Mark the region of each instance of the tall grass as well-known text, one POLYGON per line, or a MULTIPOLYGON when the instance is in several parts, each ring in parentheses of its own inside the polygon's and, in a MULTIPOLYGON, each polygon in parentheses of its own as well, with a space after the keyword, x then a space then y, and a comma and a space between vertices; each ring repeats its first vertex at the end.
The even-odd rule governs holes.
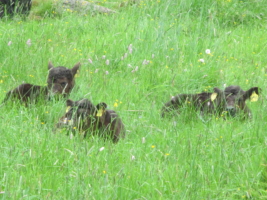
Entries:
MULTIPOLYGON (((127 137, 115 145, 95 136, 82 139, 78 136, 71 139, 63 133, 53 134, 54 125, 65 112, 65 100, 48 102, 43 105, 33 105, 27 108, 16 103, 10 103, 0 108, 1 157, 0 168, 0 197, 4 199, 188 199, 266 199, 266 115, 266 49, 266 2, 262 0, 242 1, 232 0, 202 1, 198 0, 162 1, 147 1, 135 5, 120 8, 112 7, 119 12, 112 15, 102 15, 86 16, 66 11, 59 16, 47 16, 23 20, 18 17, 0 20, 0 100, 4 99, 5 93, 23 82, 45 85, 48 72, 48 61, 52 61, 55 66, 63 65, 70 68, 79 61, 83 64, 76 80, 76 86, 70 97, 73 101, 86 97, 96 104, 103 101, 119 113, 127 129, 127 137), (195 93, 203 91, 212 91, 213 87, 223 88, 224 85, 240 85, 245 91, 255 85, 263 89, 258 103, 247 102, 253 113, 252 120, 242 121, 233 119, 209 118, 203 120, 195 112, 191 115, 187 113, 165 119, 160 118, 160 108, 170 97, 179 93, 195 93), (205 49, 210 49, 212 54, 206 54, 205 49)), ((102 1, 101 5, 110 5, 102 1)))

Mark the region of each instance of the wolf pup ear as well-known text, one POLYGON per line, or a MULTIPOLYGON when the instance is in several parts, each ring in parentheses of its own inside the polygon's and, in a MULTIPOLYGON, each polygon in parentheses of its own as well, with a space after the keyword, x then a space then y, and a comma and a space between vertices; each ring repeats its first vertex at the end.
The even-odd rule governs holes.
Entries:
POLYGON ((76 63, 72 69, 71 69, 73 76, 73 78, 78 71, 81 65, 79 61, 77 64, 76 63))
POLYGON ((53 69, 51 68, 55 68, 54 67, 51 61, 49 61, 48 66, 48 70, 53 69))
POLYGON ((104 114, 107 107, 107 104, 103 102, 99 103, 96 107, 97 109, 97 113, 96 116, 99 117, 100 117, 104 114))
POLYGON ((74 105, 74 101, 70 99, 69 98, 66 102, 67 107, 72 107, 74 105))
POLYGON ((251 102, 255 102, 258 101, 258 97, 260 92, 260 88, 256 87, 253 87, 248 90, 244 92, 246 93, 244 94, 243 97, 244 100, 250 99, 251 102))

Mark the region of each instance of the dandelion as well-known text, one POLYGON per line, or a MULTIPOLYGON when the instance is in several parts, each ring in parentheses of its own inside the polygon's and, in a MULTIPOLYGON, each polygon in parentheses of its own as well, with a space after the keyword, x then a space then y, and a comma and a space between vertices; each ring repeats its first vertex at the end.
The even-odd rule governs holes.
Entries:
POLYGON ((167 153, 164 155, 168 156, 171 154, 167 153))
POLYGON ((205 52, 207 54, 211 54, 211 53, 210 49, 206 49, 205 52))
POLYGON ((93 63, 91 59, 89 57, 88 62, 92 64, 93 63))
POLYGON ((102 146, 99 150, 100 153, 102 151, 106 148, 103 147, 102 146))
POLYGON ((104 73, 107 75, 110 73, 107 71, 104 73))
POLYGON ((155 145, 152 145, 151 148, 155 148, 155 145))
POLYGON ((49 39, 48 38, 48 42, 51 42, 53 40, 49 39))
POLYGON ((118 103, 116 101, 113 106, 116 107, 118 107, 118 103))
POLYGON ((205 63, 205 60, 202 58, 198 60, 199 62, 204 63, 205 63))
POLYGON ((7 45, 10 46, 12 43, 12 41, 9 41, 7 45))
POLYGON ((31 46, 31 39, 28 39, 26 43, 28 46, 31 46))
POLYGON ((103 170, 103 173, 106 174, 106 172, 107 171, 103 170))
POLYGON ((105 64, 106 62, 106 65, 109 65, 110 61, 108 60, 106 60, 105 64))

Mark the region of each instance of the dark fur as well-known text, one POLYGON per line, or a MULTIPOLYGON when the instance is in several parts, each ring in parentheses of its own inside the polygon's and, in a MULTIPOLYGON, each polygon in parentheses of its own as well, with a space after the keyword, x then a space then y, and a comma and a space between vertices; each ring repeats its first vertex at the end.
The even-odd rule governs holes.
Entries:
POLYGON ((73 88, 75 84, 74 78, 80 66, 80 63, 78 63, 71 69, 66 68, 61 66, 57 67, 54 67, 51 62, 49 62, 48 67, 49 73, 47 81, 47 86, 41 86, 33 85, 28 83, 22 84, 7 93, 5 98, 3 102, 5 102, 10 99, 18 99, 22 102, 20 103, 24 103, 27 105, 29 103, 35 103, 40 99, 49 99, 50 96, 57 94, 63 95, 63 97, 67 97, 73 88))
POLYGON ((12 17, 15 13, 24 14, 24 15, 28 15, 30 11, 32 3, 32 0, 0 0, 0 18, 4 16, 6 14, 12 17))
POLYGON ((65 115, 61 117, 59 122, 56 126, 57 128, 66 127, 70 127, 72 130, 74 126, 79 130, 84 132, 84 138, 88 134, 98 134, 106 138, 110 137, 115 144, 119 139, 125 137, 125 128, 123 123, 115 111, 106 109, 107 107, 106 103, 100 103, 95 106, 87 99, 83 99, 79 101, 73 101, 69 99, 67 102, 68 109, 65 115), (102 109, 103 111, 102 116, 98 116, 98 114, 102 109))
POLYGON ((201 114, 216 114, 221 115, 224 111, 233 117, 242 112, 244 113, 244 117, 246 118, 251 116, 251 110, 246 106, 246 101, 252 94, 254 92, 259 95, 260 89, 257 87, 253 87, 246 91, 244 91, 238 86, 229 86, 223 91, 217 88, 214 88, 214 93, 206 93, 206 92, 198 94, 180 94, 174 97, 162 107, 162 118, 169 112, 175 110, 179 113, 179 109, 186 105, 200 111, 201 114), (217 96, 212 102, 211 97, 215 92, 217 96))

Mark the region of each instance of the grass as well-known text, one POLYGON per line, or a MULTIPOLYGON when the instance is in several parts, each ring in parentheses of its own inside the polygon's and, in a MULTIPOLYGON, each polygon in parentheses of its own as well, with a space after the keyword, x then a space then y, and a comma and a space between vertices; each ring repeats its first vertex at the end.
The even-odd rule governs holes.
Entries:
MULTIPOLYGON (((86 16, 66 11, 58 16, 49 15, 23 20, 18 16, 0 21, 0 100, 4 99, 5 93, 23 82, 46 85, 48 60, 56 66, 62 65, 71 68, 79 61, 83 64, 76 80, 76 87, 70 98, 74 100, 88 98, 95 104, 103 101, 119 113, 127 129, 127 137, 115 145, 96 137, 81 138, 77 136, 71 139, 63 134, 53 134, 54 125, 64 113, 66 108, 64 100, 49 102, 43 105, 33 105, 29 108, 16 104, 9 104, 1 108, 0 123, 1 140, 0 185, 0 199, 190 199, 266 199, 267 195, 266 113, 266 75, 265 70, 267 63, 265 53, 266 49, 267 3, 263 0, 240 1, 234 0, 202 1, 198 0, 164 1, 147 1, 131 6, 117 8, 118 14, 86 16), (171 97, 179 93, 193 93, 212 90, 214 86, 222 89, 225 85, 239 85, 245 90, 255 86, 262 87, 262 94, 258 102, 247 102, 253 114, 253 119, 245 121, 230 119, 226 120, 213 118, 202 120, 196 114, 190 115, 186 113, 165 120, 160 117, 160 109, 171 97), (205 54, 206 49, 210 49, 212 54, 205 54), (26 44, 29 38, 32 45, 26 44), (199 61, 204 58, 204 63, 199 61)), ((42 10, 33 7, 32 16, 42 13, 33 10, 42 10)), ((113 5, 102 1, 101 5, 113 5)))

